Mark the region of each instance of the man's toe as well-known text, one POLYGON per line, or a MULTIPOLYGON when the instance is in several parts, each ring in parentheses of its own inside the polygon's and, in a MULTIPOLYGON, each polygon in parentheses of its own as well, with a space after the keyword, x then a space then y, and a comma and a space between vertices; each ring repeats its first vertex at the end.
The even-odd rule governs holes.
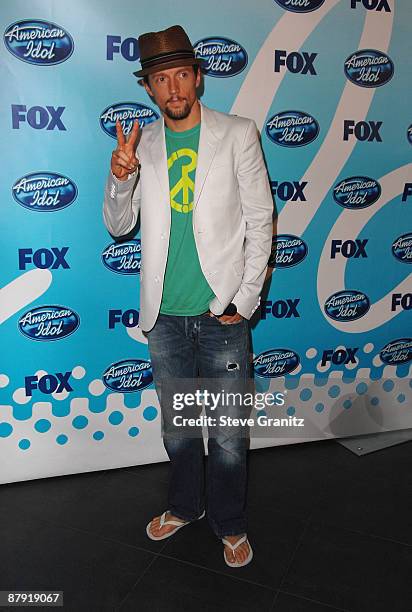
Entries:
POLYGON ((249 546, 247 542, 243 542, 234 552, 228 547, 226 545, 226 556, 227 560, 231 563, 239 563, 237 564, 243 563, 246 559, 249 553, 249 546))
POLYGON ((153 536, 159 536, 160 532, 161 532, 162 528, 160 525, 160 516, 159 516, 152 518, 149 529, 153 536))
POLYGON ((245 542, 243 546, 242 547, 242 562, 245 561, 249 553, 249 545, 245 542))

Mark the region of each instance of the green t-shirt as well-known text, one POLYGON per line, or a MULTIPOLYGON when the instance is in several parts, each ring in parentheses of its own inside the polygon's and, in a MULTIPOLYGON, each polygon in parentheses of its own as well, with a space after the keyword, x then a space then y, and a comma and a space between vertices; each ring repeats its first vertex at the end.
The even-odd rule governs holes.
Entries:
POLYGON ((208 310, 210 302, 214 295, 203 274, 201 269, 193 233, 192 215, 197 157, 200 129, 200 123, 191 129, 181 132, 175 132, 165 127, 167 157, 169 179, 171 214, 171 225, 168 256, 165 273, 162 300, 159 311, 164 314, 187 316, 200 314, 208 310))

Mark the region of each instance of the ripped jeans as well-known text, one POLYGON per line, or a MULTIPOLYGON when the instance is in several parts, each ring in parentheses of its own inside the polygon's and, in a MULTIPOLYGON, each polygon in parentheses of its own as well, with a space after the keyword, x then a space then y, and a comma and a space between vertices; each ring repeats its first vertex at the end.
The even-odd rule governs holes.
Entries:
MULTIPOLYGON (((235 427, 222 424, 220 416, 245 417, 245 408, 237 406, 228 407, 224 401, 216 403, 213 409, 204 406, 207 415, 216 420, 216 424, 208 427, 208 453, 206 487, 204 473, 204 444, 201 427, 191 428, 193 434, 180 435, 179 427, 175 427, 175 433, 166 433, 164 426, 180 413, 174 407, 170 392, 166 393, 164 388, 179 388, 178 379, 191 379, 196 386, 196 380, 207 379, 216 379, 215 391, 222 391, 222 382, 226 392, 242 392, 250 379, 249 362, 249 322, 244 318, 238 323, 224 324, 207 313, 195 316, 183 316, 165 315, 160 313, 154 327, 147 334, 154 381, 162 412, 163 442, 171 463, 168 496, 168 508, 172 514, 184 520, 195 520, 205 509, 209 523, 217 537, 246 533, 246 502, 248 438, 235 427)), ((192 416, 197 416, 202 408, 191 412, 192 416)))

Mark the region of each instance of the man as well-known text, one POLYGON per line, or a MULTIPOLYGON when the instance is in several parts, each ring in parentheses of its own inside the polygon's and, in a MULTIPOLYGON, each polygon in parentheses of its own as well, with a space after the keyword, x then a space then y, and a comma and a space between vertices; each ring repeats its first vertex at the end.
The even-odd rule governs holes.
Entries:
MULTIPOLYGON (((133 74, 144 79, 142 84, 161 111, 161 119, 144 127, 141 133, 136 121, 127 140, 117 122, 118 145, 112 155, 111 168, 106 186, 103 212, 105 224, 113 236, 123 236, 133 230, 140 212, 141 230, 141 296, 139 325, 147 337, 155 385, 161 407, 163 423, 171 423, 173 408, 165 386, 179 379, 220 379, 228 390, 242 389, 249 374, 249 339, 248 320, 258 307, 271 247, 273 202, 255 123, 251 120, 214 111, 203 105, 196 94, 201 78, 198 60, 183 27, 174 26, 163 31, 144 34, 139 37, 141 69, 133 74)), ((250 562, 253 552, 246 535, 246 438, 237 431, 218 427, 213 431, 209 428, 206 514, 214 532, 224 542, 224 560, 230 567, 240 567, 250 562)), ((186 524, 205 516, 203 463, 204 453, 203 438, 164 434, 163 441, 171 463, 168 503, 169 509, 148 523, 147 534, 153 540, 164 540, 186 524)), ((217 405, 213 415, 240 414, 237 408, 217 405)))

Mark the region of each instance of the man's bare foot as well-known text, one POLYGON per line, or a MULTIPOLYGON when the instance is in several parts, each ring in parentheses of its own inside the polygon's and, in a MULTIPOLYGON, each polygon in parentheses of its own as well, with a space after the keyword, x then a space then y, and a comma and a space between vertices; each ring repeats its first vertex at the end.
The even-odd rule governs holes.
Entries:
MULTIPOLYGON (((250 545, 246 539, 234 552, 228 546, 224 545, 225 551, 225 555, 228 562, 233 563, 242 563, 248 557, 250 550, 250 545)), ((224 538, 230 542, 233 546, 243 535, 243 534, 235 536, 224 536, 224 538)))
MULTIPOLYGON (((150 524, 149 531, 153 536, 158 537, 162 536, 176 529, 176 525, 166 525, 160 526, 160 516, 156 516, 158 517, 153 518, 150 524)), ((165 520, 172 520, 180 522, 183 524, 185 521, 173 515, 168 511, 166 514, 165 520)))

